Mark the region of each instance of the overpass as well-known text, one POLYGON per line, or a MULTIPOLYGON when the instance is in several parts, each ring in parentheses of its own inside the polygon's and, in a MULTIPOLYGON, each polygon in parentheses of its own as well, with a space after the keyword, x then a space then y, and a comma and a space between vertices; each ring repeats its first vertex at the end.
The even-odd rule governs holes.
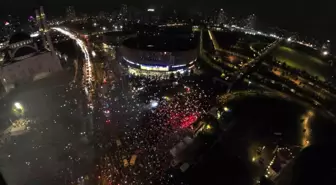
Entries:
POLYGON ((234 84, 235 84, 241 80, 242 80, 254 70, 257 66, 261 64, 261 59, 263 58, 276 48, 283 40, 281 39, 282 40, 278 40, 272 43, 269 48, 262 53, 260 55, 249 62, 248 65, 244 66, 243 69, 240 70, 235 73, 237 74, 234 75, 236 78, 230 85, 228 88, 227 92, 229 93, 231 90, 234 84))
POLYGON ((208 55, 207 51, 204 50, 203 45, 203 29, 201 29, 200 32, 200 38, 199 53, 200 57, 209 65, 214 69, 222 73, 225 71, 218 65, 212 62, 212 60, 208 55))
POLYGON ((227 50, 220 47, 212 32, 209 29, 208 32, 210 38, 213 43, 215 50, 222 52, 224 52, 230 55, 236 56, 240 58, 242 58, 246 60, 251 60, 251 58, 240 54, 238 53, 227 50))

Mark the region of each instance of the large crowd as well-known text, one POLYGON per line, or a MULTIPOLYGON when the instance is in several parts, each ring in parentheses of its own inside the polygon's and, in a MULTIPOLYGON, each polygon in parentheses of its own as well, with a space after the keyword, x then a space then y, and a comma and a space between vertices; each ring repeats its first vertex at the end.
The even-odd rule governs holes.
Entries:
POLYGON ((173 158, 169 151, 185 137, 192 135, 192 124, 205 112, 208 107, 207 102, 207 93, 199 87, 198 83, 179 79, 171 80, 165 80, 154 78, 128 77, 128 87, 123 89, 119 86, 112 85, 106 96, 100 96, 104 99, 100 102, 108 102, 109 106, 105 106, 111 114, 105 118, 111 120, 107 124, 114 124, 113 128, 120 130, 115 134, 118 136, 106 134, 101 141, 100 146, 106 152, 101 156, 97 166, 97 178, 100 183, 105 184, 154 184, 152 183, 166 184, 171 180, 169 175, 164 175, 171 166, 173 158), (135 164, 130 161, 132 157, 136 156, 135 164), (120 117, 121 113, 126 116, 120 117))

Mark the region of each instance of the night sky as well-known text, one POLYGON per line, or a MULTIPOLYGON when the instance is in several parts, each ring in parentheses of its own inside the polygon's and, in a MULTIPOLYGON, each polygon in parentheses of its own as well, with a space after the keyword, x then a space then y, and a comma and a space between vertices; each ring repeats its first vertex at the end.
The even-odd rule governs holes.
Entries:
POLYGON ((107 11, 116 9, 122 3, 135 6, 141 8, 149 7, 151 5, 157 5, 160 3, 166 6, 187 9, 209 9, 221 7, 231 15, 244 16, 253 13, 257 14, 258 23, 268 26, 277 26, 292 31, 298 32, 302 35, 312 36, 321 39, 329 39, 336 42, 336 13, 335 8, 336 2, 332 0, 309 1, 305 0, 283 0, 279 1, 261 0, 184 0, 161 0, 163 1, 155 0, 92 0, 90 1, 80 0, 2 0, 0 8, 0 19, 5 14, 9 13, 18 15, 27 16, 33 13, 33 9, 40 4, 44 5, 47 13, 55 15, 64 15, 66 5, 74 5, 77 12, 97 12, 101 10, 107 11))

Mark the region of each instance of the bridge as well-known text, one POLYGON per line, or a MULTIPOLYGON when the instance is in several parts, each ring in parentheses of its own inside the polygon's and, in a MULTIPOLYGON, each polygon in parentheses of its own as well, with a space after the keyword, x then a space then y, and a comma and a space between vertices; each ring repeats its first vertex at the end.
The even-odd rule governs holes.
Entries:
POLYGON ((244 66, 243 69, 240 70, 235 73, 237 74, 234 75, 236 78, 230 85, 228 88, 227 92, 229 93, 231 90, 234 84, 235 84, 246 77, 248 75, 252 72, 254 68, 258 67, 259 64, 261 64, 261 59, 263 58, 277 47, 282 41, 283 40, 277 40, 271 44, 270 43, 270 47, 262 53, 260 55, 249 62, 248 65, 244 66))
POLYGON ((214 46, 215 50, 222 52, 224 52, 230 55, 236 56, 240 58, 242 58, 246 60, 251 60, 251 58, 240 54, 238 53, 227 50, 220 47, 212 32, 209 30, 208 29, 208 33, 211 40, 214 46))

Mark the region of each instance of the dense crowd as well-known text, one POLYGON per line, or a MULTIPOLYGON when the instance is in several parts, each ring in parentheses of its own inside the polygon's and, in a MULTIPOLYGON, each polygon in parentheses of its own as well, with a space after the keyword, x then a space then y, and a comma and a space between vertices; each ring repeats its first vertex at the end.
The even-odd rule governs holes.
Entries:
MULTIPOLYGON (((168 152, 187 135, 192 136, 192 124, 204 113, 208 106, 205 101, 208 97, 204 90, 201 90, 198 84, 192 81, 174 80, 166 80, 151 78, 130 77, 127 89, 120 93, 114 93, 120 90, 120 85, 108 91, 106 96, 102 95, 103 99, 102 102, 109 102, 110 106, 106 106, 111 114, 106 117, 112 121, 107 124, 114 124, 119 129, 118 138, 107 134, 102 145, 106 152, 102 156, 97 167, 98 181, 103 184, 150 184, 160 182, 160 184, 165 184, 171 180, 168 175, 162 175, 170 168, 173 156, 168 152), (136 156, 135 164, 131 164, 131 158, 136 156), (123 112, 127 117, 117 118, 123 112), (115 98, 110 96, 116 95, 115 98)), ((104 112, 104 109, 99 110, 104 112)))

